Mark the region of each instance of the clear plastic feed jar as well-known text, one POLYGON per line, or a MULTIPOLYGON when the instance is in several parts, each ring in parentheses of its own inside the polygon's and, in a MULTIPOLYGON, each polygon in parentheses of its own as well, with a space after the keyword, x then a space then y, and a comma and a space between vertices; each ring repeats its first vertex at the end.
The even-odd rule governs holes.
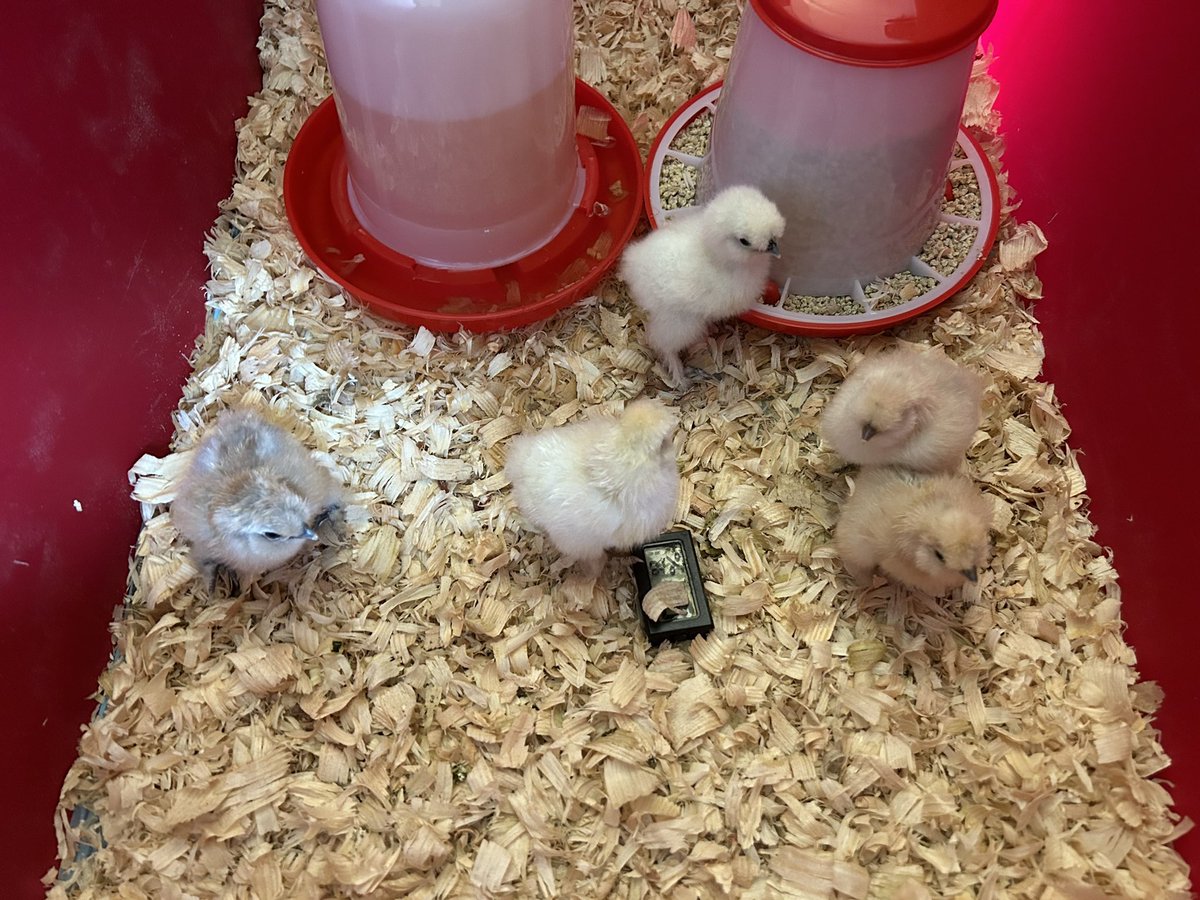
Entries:
POLYGON ((571 216, 585 183, 575 144, 572 6, 570 0, 317 0, 317 11, 347 152, 349 200, 359 223, 383 244, 426 265, 455 269, 490 268, 521 258, 551 240, 571 216))
POLYGON ((772 275, 780 286, 790 279, 790 292, 804 295, 845 295, 857 279, 862 283, 905 269, 933 230, 963 106, 977 40, 995 12, 997 0, 750 0, 745 9, 717 110, 702 191, 708 193, 733 184, 754 184, 776 202, 788 223, 772 275))

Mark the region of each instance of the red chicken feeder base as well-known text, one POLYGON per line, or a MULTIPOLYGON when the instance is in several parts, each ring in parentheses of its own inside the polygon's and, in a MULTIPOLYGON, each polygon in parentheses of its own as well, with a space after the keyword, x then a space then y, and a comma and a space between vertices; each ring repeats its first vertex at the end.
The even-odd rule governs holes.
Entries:
MULTIPOLYGON (((957 143, 974 172, 980 188, 981 212, 978 220, 942 216, 942 221, 960 221, 975 228, 975 238, 964 260, 946 276, 931 269, 921 271, 938 282, 932 289, 905 302, 879 310, 872 310, 860 290, 855 298, 867 308, 864 313, 841 315, 819 315, 784 309, 780 286, 772 282, 767 285, 762 301, 740 317, 745 321, 770 330, 808 336, 834 337, 882 331, 930 310, 949 299, 968 284, 985 262, 997 235, 1000 217, 999 187, 995 174, 978 142, 965 130, 960 128, 957 143)), ((670 157, 697 168, 704 164, 704 156, 693 156, 673 150, 670 146, 680 132, 701 115, 715 113, 723 83, 718 82, 691 98, 670 117, 654 140, 644 172, 643 189, 647 214, 651 227, 661 227, 670 217, 672 210, 664 210, 659 199, 660 179, 664 160, 670 157)))

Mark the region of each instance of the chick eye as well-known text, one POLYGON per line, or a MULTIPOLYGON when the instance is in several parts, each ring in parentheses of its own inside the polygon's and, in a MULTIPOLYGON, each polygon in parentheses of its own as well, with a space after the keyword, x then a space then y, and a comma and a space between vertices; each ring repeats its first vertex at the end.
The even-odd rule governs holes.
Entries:
POLYGON ((751 246, 750 240, 744 237, 739 238, 739 242, 742 246, 747 247, 751 246))
POLYGON ((943 553, 939 550, 935 549, 934 554, 938 561, 944 563, 945 559, 943 553))
POLYGON ((263 533, 263 537, 267 539, 272 541, 276 541, 282 539, 282 535, 278 533, 272 531, 268 531, 263 533))

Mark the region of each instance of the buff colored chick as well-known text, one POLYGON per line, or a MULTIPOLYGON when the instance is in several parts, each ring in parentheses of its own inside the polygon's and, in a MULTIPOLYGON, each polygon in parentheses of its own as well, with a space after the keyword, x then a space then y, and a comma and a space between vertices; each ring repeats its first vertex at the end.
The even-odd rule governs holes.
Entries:
POLYGON ((938 353, 897 350, 869 357, 852 370, 821 416, 823 438, 847 461, 861 465, 896 465, 927 472, 958 470, 981 420, 982 381, 978 376, 938 353))
POLYGON ((603 569, 607 549, 625 551, 662 532, 672 521, 680 487, 673 437, 678 420, 660 400, 642 399, 630 403, 619 418, 603 416, 516 437, 509 446, 505 471, 511 482, 514 500, 525 517, 545 534, 564 556, 582 564, 587 574, 595 577, 603 569))
POLYGON ((193 556, 212 589, 219 569, 228 572, 234 592, 254 577, 285 564, 317 539, 316 529, 326 520, 339 516, 344 501, 343 488, 294 436, 252 409, 222 412, 198 445, 171 509, 171 518, 180 534, 190 543, 193 556))
POLYGON ((754 187, 736 186, 723 189, 706 205, 671 222, 626 248, 619 269, 634 301, 647 315, 646 331, 648 344, 661 358, 675 386, 685 390, 690 384, 679 353, 705 336, 710 323, 744 313, 756 304, 768 279, 771 258, 779 256, 778 242, 786 223, 775 205, 754 187))
POLYGON ((845 505, 836 527, 835 544, 846 569, 859 584, 868 584, 877 568, 890 578, 935 596, 944 594, 968 581, 974 582, 988 558, 991 505, 967 477, 955 474, 923 474, 890 467, 864 469, 855 481, 854 492, 845 505))

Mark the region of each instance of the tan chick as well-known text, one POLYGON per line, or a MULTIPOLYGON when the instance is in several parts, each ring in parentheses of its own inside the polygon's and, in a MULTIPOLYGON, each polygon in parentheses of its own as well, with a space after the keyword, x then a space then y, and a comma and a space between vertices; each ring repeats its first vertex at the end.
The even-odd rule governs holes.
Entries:
POLYGON ((861 465, 896 465, 927 472, 958 470, 981 420, 982 379, 939 353, 904 350, 891 351, 868 357, 852 370, 821 415, 822 437, 847 461, 861 465))
POLYGON ((620 417, 603 416, 516 437, 509 446, 505 469, 516 503, 524 516, 547 536, 561 554, 582 565, 589 576, 598 575, 606 560, 606 550, 626 551, 661 533, 672 521, 681 483, 673 440, 678 419, 660 400, 642 399, 629 403, 620 417))
POLYGON ((988 501, 966 476, 955 474, 923 474, 890 467, 864 469, 856 479, 852 496, 845 504, 836 527, 835 545, 846 569, 857 582, 866 586, 877 569, 892 579, 935 596, 944 594, 968 581, 976 582, 979 570, 988 560, 991 511, 988 501))
POLYGON ((345 499, 342 487, 294 436, 252 409, 223 412, 202 439, 179 486, 171 511, 172 522, 189 544, 198 567, 212 589, 219 569, 230 574, 233 590, 256 576, 285 564, 317 539, 316 529, 327 520, 340 514, 345 499))

